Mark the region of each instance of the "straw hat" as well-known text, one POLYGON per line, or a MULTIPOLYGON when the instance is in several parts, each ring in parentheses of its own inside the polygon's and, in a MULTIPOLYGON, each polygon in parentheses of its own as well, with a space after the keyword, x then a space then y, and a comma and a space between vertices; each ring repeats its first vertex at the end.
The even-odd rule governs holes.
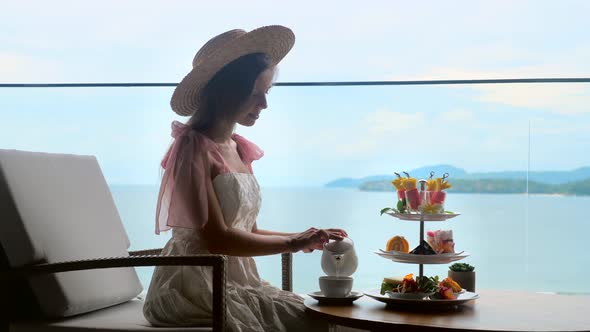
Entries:
POLYGON ((193 115, 199 108, 201 91, 213 76, 226 65, 244 55, 255 53, 263 53, 269 56, 272 64, 276 65, 291 49, 295 40, 293 32, 288 28, 277 25, 263 27, 247 32, 240 29, 230 30, 211 39, 197 52, 192 63, 193 68, 176 87, 171 99, 171 106, 174 112, 183 116, 193 115))

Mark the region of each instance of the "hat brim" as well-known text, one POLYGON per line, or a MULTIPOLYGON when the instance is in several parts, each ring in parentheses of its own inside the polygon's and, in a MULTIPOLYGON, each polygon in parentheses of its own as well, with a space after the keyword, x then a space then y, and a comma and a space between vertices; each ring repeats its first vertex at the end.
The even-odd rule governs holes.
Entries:
POLYGON ((288 28, 281 26, 266 26, 250 31, 238 38, 229 45, 220 49, 219 51, 212 55, 203 63, 195 67, 183 78, 174 91, 171 100, 171 106, 174 112, 183 116, 189 116, 198 111, 200 102, 200 95, 202 90, 213 76, 226 65, 239 58, 245 55, 255 53, 263 53, 270 57, 272 65, 278 64, 286 55, 294 45, 295 37, 292 31, 288 28))

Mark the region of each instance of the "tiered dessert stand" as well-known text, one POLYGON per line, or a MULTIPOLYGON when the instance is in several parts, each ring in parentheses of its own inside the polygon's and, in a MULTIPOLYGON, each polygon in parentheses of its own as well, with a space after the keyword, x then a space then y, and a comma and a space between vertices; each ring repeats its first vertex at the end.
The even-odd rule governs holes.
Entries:
MULTIPOLYGON (((400 263, 415 264, 419 264, 419 276, 423 277, 424 273, 423 266, 426 264, 445 264, 462 259, 470 255, 465 252, 436 254, 427 255, 415 254, 393 251, 385 251, 381 250, 375 253, 384 258, 400 263)), ((427 303, 431 306, 441 306, 456 305, 468 302, 480 297, 476 293, 466 292, 462 293, 454 300, 407 300, 389 298, 387 295, 383 296, 377 290, 365 294, 377 300, 390 304, 398 305, 399 304, 407 304, 420 306, 427 303)), ((436 214, 420 213, 399 213, 392 209, 383 213, 402 220, 409 221, 419 221, 420 225, 419 246, 424 240, 424 222, 429 221, 444 221, 456 217, 459 213, 444 212, 436 214)), ((422 184, 421 191, 425 190, 422 184)), ((419 182, 426 182, 422 180, 419 182)))

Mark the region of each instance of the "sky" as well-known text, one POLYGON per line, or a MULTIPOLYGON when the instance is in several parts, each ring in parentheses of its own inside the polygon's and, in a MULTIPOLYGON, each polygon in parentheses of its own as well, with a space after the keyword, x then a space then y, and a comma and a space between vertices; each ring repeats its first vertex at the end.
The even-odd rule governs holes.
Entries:
MULTIPOLYGON (((589 1, 213 1, 0 1, 0 83, 178 82, 189 72, 194 53, 211 37, 233 28, 251 29, 276 23, 290 27, 296 35, 296 45, 280 65, 277 82, 552 77, 590 77, 589 1)), ((269 105, 254 127, 236 130, 265 150, 265 156, 253 165, 262 186, 319 186, 336 178, 387 174, 434 164, 451 164, 471 172, 516 170, 569 170, 590 165, 590 84, 519 84, 491 85, 355 87, 273 87, 269 96, 269 105)), ((159 184, 159 162, 170 143, 170 121, 185 119, 174 115, 168 104, 173 88, 107 88, 31 89, 0 88, 0 148, 96 155, 109 184, 159 184)))

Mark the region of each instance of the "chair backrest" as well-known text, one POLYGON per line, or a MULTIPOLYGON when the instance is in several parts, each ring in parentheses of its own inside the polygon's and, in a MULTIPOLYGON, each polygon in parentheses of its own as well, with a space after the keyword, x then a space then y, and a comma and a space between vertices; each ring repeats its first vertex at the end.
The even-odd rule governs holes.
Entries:
MULTIPOLYGON (((95 157, 60 154, 39 153, 0 149, 0 242, 5 262, 11 268, 32 264, 106 257, 117 257, 128 256, 129 241, 106 182, 95 157)), ((28 282, 43 315, 47 317, 66 317, 99 309, 124 302, 136 296, 143 290, 134 268, 80 271, 47 275, 30 278, 28 282)))

